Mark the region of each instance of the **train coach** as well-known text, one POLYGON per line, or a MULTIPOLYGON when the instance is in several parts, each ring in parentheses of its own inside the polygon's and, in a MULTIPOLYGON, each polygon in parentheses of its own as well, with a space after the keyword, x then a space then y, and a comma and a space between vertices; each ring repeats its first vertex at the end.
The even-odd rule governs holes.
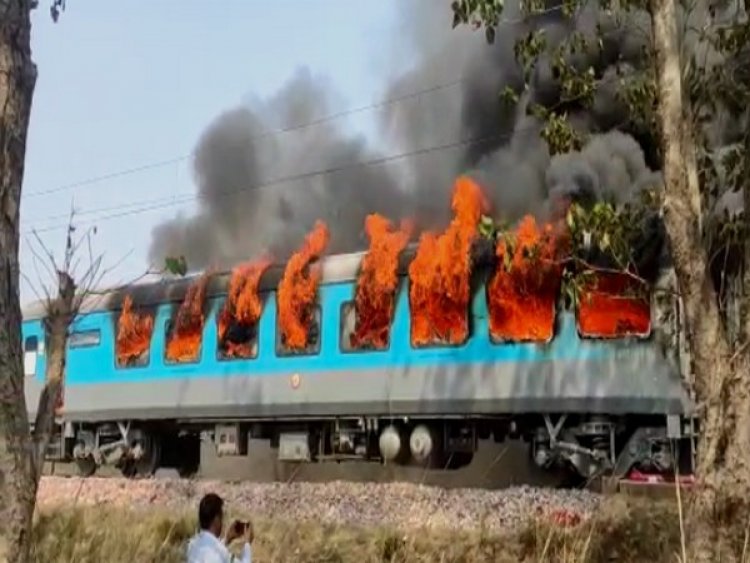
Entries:
MULTIPOLYGON (((412 323, 406 268, 414 253, 404 252, 400 258, 398 287, 387 346, 376 351, 351 347, 353 299, 363 254, 331 256, 321 260, 322 271, 314 315, 316 332, 313 344, 302 353, 288 355, 280 344, 277 296, 283 268, 271 267, 262 275, 258 290, 264 306, 255 330, 249 335, 250 357, 234 358, 224 355, 219 336, 219 316, 227 294, 228 276, 215 275, 207 285, 200 348, 194 361, 172 362, 166 356, 167 339, 177 311, 193 280, 164 281, 127 288, 129 299, 153 318, 153 334, 142 360, 124 365, 116 355, 117 326, 126 296, 123 291, 88 297, 70 329, 66 372, 56 435, 48 455, 51 459, 75 461, 82 475, 91 475, 102 465, 116 465, 127 476, 150 475, 159 467, 175 467, 186 474, 198 469, 202 441, 212 441, 219 456, 247 456, 249 439, 267 439, 283 463, 317 463, 355 460, 453 469, 470 463, 480 439, 522 439, 528 442, 533 462, 543 468, 564 467, 584 478, 607 473, 621 476, 634 469, 647 472, 691 471, 694 440, 693 405, 681 371, 679 302, 652 299, 648 334, 604 339, 583 336, 574 306, 560 298, 555 315, 553 337, 545 342, 496 342, 490 335, 486 276, 473 275, 468 335, 462 343, 415 347, 410 338, 412 323)), ((23 325, 27 404, 33 412, 44 382, 45 364, 44 307, 38 303, 25 307, 23 325)))

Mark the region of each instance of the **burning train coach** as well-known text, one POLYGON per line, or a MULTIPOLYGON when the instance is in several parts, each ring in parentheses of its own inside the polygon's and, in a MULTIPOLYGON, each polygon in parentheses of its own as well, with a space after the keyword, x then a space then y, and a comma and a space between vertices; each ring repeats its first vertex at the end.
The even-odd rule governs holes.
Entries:
MULTIPOLYGON (((504 237, 488 238, 478 229, 486 206, 479 187, 469 178, 459 178, 453 191, 453 220, 442 233, 422 233, 415 245, 408 244, 414 229, 408 221, 397 226, 377 214, 369 216, 364 227, 371 244, 367 252, 323 258, 330 234, 326 224, 317 223, 285 266, 274 265, 268 256, 240 265, 228 274, 205 273, 193 278, 138 285, 87 301, 70 331, 67 367, 54 459, 76 460, 81 474, 90 475, 102 464, 116 465, 127 475, 148 475, 162 465, 190 472, 198 468, 202 440, 211 440, 220 456, 244 456, 251 439, 267 439, 286 463, 362 460, 448 469, 469 464, 481 440, 525 439, 534 462, 545 469, 564 467, 583 478, 606 474, 692 472, 693 406, 683 375, 679 302, 672 291, 660 299, 634 275, 594 267, 577 293, 562 291, 569 241, 565 220, 541 226, 529 216, 504 237)), ((28 405, 35 405, 45 376, 43 308, 32 306, 25 311, 23 330, 28 405)))

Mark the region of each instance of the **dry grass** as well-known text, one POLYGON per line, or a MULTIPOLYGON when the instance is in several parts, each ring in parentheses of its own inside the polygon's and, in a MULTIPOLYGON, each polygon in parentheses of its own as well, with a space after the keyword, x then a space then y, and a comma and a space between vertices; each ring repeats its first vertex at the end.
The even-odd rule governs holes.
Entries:
MULTIPOLYGON (((286 521, 281 514, 277 519, 256 521, 255 561, 264 562, 397 562, 401 563, 444 562, 531 562, 546 561, 563 563, 636 562, 677 561, 680 553, 680 530, 675 503, 659 503, 613 498, 593 521, 569 530, 539 522, 532 522, 522 531, 502 536, 479 532, 471 533, 429 530, 400 531, 385 529, 368 529, 286 521)), ((184 562, 186 541, 196 529, 193 515, 176 513, 170 514, 98 507, 46 511, 38 516, 34 531, 33 561, 48 563, 151 562, 184 562)))

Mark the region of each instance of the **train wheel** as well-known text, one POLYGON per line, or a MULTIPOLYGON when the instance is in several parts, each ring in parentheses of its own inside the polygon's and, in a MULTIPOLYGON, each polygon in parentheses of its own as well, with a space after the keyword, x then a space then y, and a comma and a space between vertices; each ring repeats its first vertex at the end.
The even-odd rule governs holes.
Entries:
POLYGON ((78 458, 75 460, 77 471, 79 476, 84 477, 91 477, 95 473, 97 469, 97 465, 95 460, 91 457, 87 457, 83 458, 78 458))
POLYGON ((141 459, 127 461, 120 467, 122 475, 128 478, 139 478, 150 477, 155 473, 159 466, 161 455, 161 445, 159 439, 154 436, 148 436, 143 445, 146 451, 141 459))

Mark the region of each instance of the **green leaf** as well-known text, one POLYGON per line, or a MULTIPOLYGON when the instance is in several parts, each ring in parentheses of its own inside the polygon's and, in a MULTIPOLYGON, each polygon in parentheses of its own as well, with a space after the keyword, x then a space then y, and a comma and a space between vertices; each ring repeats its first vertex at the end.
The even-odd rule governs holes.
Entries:
POLYGON ((165 257, 165 269, 168 273, 182 277, 186 275, 188 269, 186 260, 184 256, 180 256, 179 258, 171 257, 165 257))

